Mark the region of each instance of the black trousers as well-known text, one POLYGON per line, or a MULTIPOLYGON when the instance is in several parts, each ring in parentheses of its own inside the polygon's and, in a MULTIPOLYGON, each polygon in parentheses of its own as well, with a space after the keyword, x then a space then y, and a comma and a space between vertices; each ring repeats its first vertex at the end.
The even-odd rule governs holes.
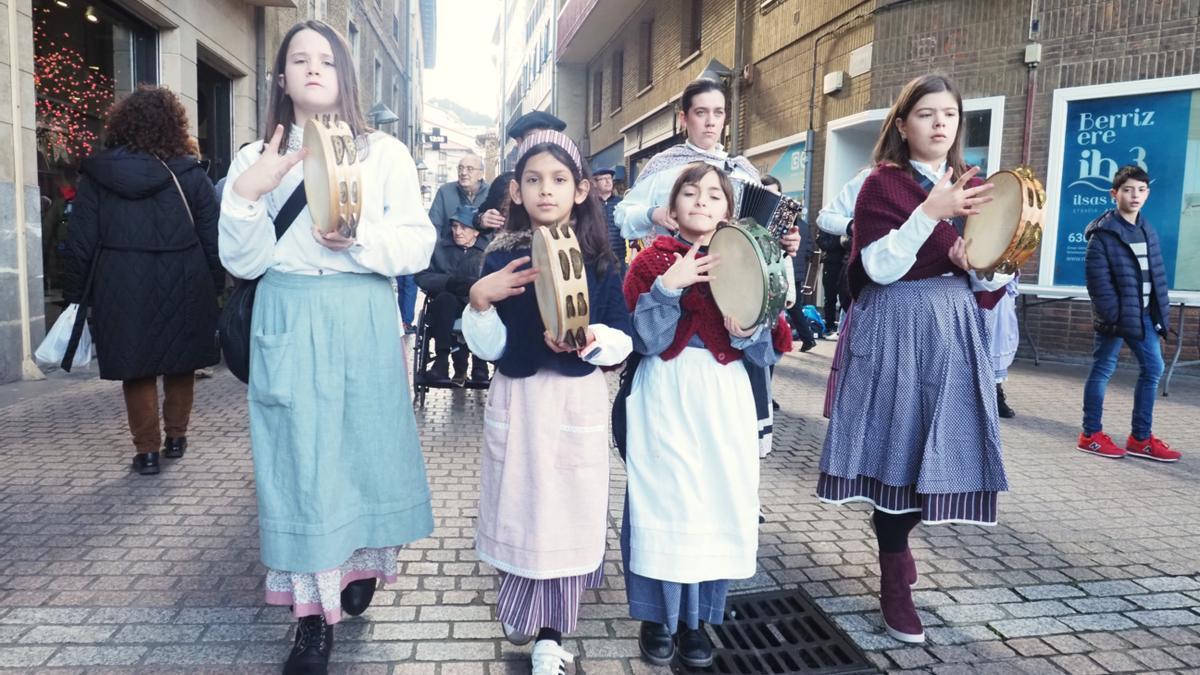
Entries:
POLYGON ((827 255, 825 259, 822 274, 823 300, 823 314, 827 328, 831 330, 838 323, 839 305, 839 286, 844 264, 844 257, 840 256, 835 257, 827 255))
POLYGON ((468 351, 457 343, 453 335, 454 322, 460 317, 467 304, 465 300, 446 290, 432 297, 428 307, 426 320, 429 330, 429 334, 433 341, 435 352, 439 354, 453 352, 454 362, 458 365, 466 365, 468 351))

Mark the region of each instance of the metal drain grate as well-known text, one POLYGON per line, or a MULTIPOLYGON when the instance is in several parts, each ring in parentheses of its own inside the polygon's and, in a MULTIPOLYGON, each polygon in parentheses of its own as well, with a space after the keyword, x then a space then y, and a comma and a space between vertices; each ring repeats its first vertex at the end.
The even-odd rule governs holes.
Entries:
POLYGON ((806 593, 798 589, 736 596, 729 597, 724 625, 708 627, 714 636, 715 656, 713 665, 707 669, 692 670, 677 664, 675 671, 681 673, 716 673, 734 675, 779 675, 791 673, 845 674, 878 672, 876 668, 837 626, 825 616, 806 593))

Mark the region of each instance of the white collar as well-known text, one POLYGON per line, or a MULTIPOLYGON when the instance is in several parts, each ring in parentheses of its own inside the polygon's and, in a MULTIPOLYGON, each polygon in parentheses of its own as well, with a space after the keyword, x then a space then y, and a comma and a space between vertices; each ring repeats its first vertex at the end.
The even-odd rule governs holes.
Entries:
POLYGON ((728 153, 724 150, 724 146, 718 143, 710 150, 703 150, 694 144, 689 140, 685 140, 685 146, 697 153, 715 157, 721 159, 725 159, 728 157, 728 153))
POLYGON ((920 173, 931 180, 936 184, 940 180, 947 170, 947 164, 943 163, 936 167, 918 160, 910 159, 910 164, 920 173))

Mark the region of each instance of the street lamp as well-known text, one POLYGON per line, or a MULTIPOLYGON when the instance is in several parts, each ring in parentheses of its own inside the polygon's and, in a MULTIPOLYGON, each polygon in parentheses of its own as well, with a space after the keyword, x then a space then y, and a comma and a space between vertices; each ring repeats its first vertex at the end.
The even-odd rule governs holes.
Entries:
POLYGON ((708 79, 722 84, 726 79, 732 77, 734 72, 715 58, 710 60, 698 76, 698 79, 708 79))
POLYGON ((367 113, 368 120, 373 127, 378 127, 382 125, 391 124, 400 121, 400 118, 383 103, 378 101, 367 113))

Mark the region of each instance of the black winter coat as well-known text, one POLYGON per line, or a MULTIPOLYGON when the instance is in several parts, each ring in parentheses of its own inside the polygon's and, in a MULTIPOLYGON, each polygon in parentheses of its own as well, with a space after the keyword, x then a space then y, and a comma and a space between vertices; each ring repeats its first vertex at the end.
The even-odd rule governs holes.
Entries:
POLYGON ((67 233, 70 261, 66 270, 64 295, 67 302, 80 302, 92 260, 96 265, 89 302, 92 314, 90 324, 102 379, 123 380, 166 374, 178 374, 213 365, 218 361, 215 333, 218 291, 224 286, 224 273, 219 262, 217 240, 219 209, 213 185, 197 161, 187 156, 167 161, 185 194, 195 221, 194 227, 169 171, 155 157, 118 146, 84 161, 67 233))
MULTIPOLYGON (((1084 236, 1088 240, 1085 258, 1086 284, 1092 304, 1096 332, 1141 340, 1145 338, 1142 317, 1142 298, 1143 280, 1139 262, 1127 238, 1130 228, 1115 209, 1101 215, 1086 227, 1084 236)), ((1151 319, 1165 338, 1169 328, 1169 300, 1166 270, 1157 233, 1139 214, 1137 226, 1145 235, 1152 287, 1149 310, 1151 319)))
POLYGON ((449 291, 465 304, 471 286, 479 279, 486 246, 481 236, 473 246, 465 249, 449 241, 442 240, 438 241, 431 259, 430 267, 414 276, 416 283, 428 296, 433 297, 445 291, 449 291))

